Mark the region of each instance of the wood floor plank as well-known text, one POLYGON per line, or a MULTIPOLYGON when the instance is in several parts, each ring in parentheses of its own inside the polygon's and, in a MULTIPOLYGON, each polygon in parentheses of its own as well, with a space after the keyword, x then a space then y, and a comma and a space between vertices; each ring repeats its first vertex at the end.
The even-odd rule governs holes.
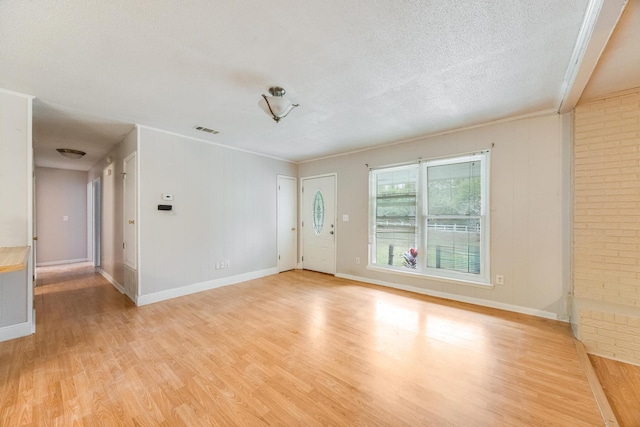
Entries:
POLYGON ((568 324, 358 283, 313 272, 293 271, 137 308, 90 267, 49 269, 40 274, 35 294, 38 325, 36 335, 0 343, 0 426, 31 425, 132 425, 137 426, 224 425, 449 426, 602 425, 602 420, 576 355, 568 324))
POLYGON ((588 355, 597 377, 620 426, 625 427, 631 427, 640 426, 640 366, 633 365, 592 355, 588 355))

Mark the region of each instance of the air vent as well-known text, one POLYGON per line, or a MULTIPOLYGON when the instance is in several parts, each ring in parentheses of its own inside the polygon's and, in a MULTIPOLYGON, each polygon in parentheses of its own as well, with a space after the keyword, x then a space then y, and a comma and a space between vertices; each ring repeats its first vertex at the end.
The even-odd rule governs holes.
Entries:
POLYGON ((219 134, 220 132, 206 127, 200 126, 195 126, 194 128, 199 131, 200 131, 212 134, 219 134))

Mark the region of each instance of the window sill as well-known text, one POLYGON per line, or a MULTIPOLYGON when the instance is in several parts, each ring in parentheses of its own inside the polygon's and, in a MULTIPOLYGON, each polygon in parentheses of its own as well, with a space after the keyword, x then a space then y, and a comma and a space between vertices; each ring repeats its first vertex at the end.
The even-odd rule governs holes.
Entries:
POLYGON ((472 280, 438 276, 432 275, 426 273, 406 271, 398 269, 383 268, 371 265, 367 265, 366 270, 372 271, 418 278, 426 279, 453 284, 471 286, 486 289, 494 289, 494 284, 490 283, 486 283, 480 280, 476 281, 472 280))

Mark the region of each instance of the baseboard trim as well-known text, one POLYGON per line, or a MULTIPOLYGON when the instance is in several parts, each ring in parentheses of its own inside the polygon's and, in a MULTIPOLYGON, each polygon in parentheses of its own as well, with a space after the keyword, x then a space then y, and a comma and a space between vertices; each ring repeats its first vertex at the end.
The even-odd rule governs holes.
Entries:
POLYGON ((99 271, 102 276, 117 289, 120 293, 124 293, 124 287, 120 284, 110 275, 105 271, 101 269, 99 271))
POLYGON ((595 399, 606 427, 618 427, 619 424, 613 411, 607 399, 603 389, 600 383, 582 342, 574 339, 574 343, 579 360, 595 399))
POLYGON ((92 260, 85 258, 81 258, 83 259, 78 259, 64 260, 48 262, 40 262, 36 264, 36 267, 41 267, 57 265, 79 263, 91 261, 92 260))
POLYGON ((2 327, 0 327, 0 342, 7 341, 13 339, 31 335, 33 330, 33 325, 28 322, 23 322, 18 324, 2 327))
POLYGON ((346 279, 366 283, 393 288, 430 296, 436 297, 492 308, 500 309, 513 312, 535 316, 558 321, 567 322, 567 320, 559 319, 556 313, 540 310, 504 303, 482 299, 426 289, 413 286, 400 284, 344 274, 337 274, 334 276, 346 279))
POLYGON ((225 286, 231 285, 267 276, 278 274, 278 269, 276 267, 223 278, 196 283, 176 288, 145 295, 139 295, 136 299, 136 305, 141 306, 192 294, 225 286))

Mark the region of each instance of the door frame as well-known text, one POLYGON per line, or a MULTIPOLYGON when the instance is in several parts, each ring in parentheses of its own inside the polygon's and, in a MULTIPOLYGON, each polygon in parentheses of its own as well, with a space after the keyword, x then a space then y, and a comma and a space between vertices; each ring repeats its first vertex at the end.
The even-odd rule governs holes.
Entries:
MULTIPOLYGON (((298 230, 299 232, 298 223, 298 202, 297 197, 298 179, 292 176, 277 174, 277 186, 279 187, 281 179, 293 180, 294 186, 294 190, 292 195, 293 199, 293 204, 295 208, 294 217, 294 223, 296 227, 296 235, 294 241, 294 246, 293 250, 295 255, 294 262, 294 269, 299 268, 298 259, 298 230)), ((276 245, 278 259, 277 260, 277 267, 279 272, 282 272, 281 268, 280 251, 281 246, 280 237, 280 213, 281 209, 280 202, 280 188, 277 187, 276 210, 276 221, 277 243, 277 247, 276 245)))
POLYGON ((334 207, 333 218, 335 226, 334 228, 335 232, 334 243, 334 263, 333 267, 334 275, 337 274, 337 241, 339 234, 337 216, 338 184, 338 176, 337 172, 308 176, 300 178, 300 182, 299 212, 299 220, 298 227, 299 225, 300 250, 299 256, 300 268, 304 270, 304 263, 303 259, 304 255, 304 233, 302 229, 302 225, 304 217, 303 209, 304 201, 304 186, 305 180, 329 177, 334 177, 334 207))
POLYGON ((102 174, 90 182, 92 195, 91 204, 91 209, 89 221, 91 225, 90 236, 90 253, 94 268, 101 268, 101 236, 102 206, 102 174))

